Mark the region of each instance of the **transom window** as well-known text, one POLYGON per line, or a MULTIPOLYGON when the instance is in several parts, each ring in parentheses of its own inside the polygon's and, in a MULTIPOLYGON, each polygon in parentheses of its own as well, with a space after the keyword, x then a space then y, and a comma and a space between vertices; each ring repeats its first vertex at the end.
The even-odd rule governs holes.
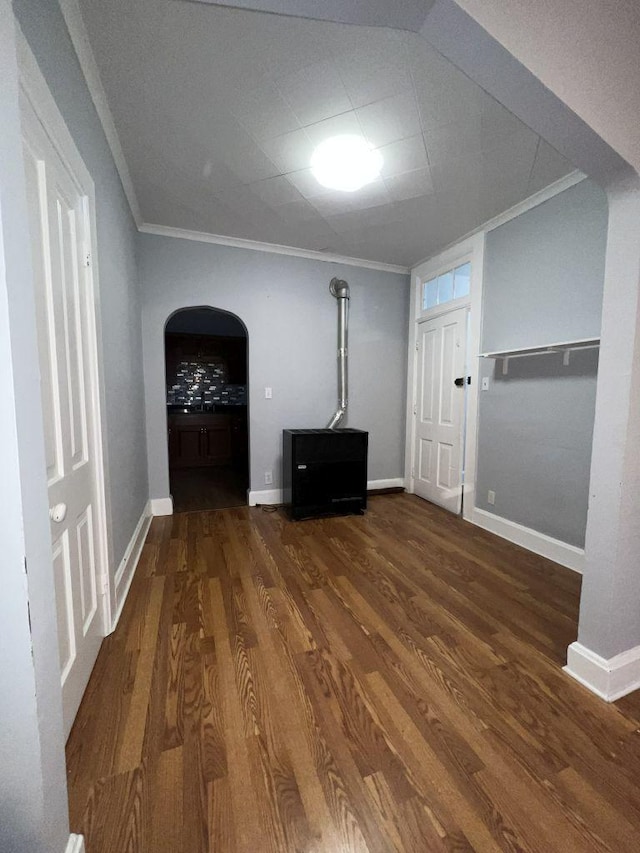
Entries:
POLYGON ((443 273, 423 283, 422 288, 422 310, 426 310, 469 295, 470 291, 471 264, 468 262, 443 273))

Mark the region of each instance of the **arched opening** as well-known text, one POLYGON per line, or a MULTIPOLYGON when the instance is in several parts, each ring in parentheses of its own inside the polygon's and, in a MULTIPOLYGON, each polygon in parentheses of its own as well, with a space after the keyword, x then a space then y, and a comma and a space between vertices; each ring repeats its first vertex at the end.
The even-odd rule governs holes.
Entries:
POLYGON ((244 323, 231 313, 205 306, 177 310, 165 324, 165 364, 170 488, 175 512, 184 512, 246 505, 249 480, 248 403, 248 335, 244 323))

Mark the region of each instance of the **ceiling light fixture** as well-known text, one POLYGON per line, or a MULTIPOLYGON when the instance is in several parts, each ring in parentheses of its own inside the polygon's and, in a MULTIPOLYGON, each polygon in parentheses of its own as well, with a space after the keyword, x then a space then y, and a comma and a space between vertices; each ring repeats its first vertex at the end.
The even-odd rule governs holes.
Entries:
POLYGON ((380 152, 372 148, 363 137, 352 135, 343 135, 326 139, 315 148, 311 160, 311 170, 314 176, 321 185, 328 188, 348 192, 353 192, 372 182, 379 176, 384 161, 380 152))

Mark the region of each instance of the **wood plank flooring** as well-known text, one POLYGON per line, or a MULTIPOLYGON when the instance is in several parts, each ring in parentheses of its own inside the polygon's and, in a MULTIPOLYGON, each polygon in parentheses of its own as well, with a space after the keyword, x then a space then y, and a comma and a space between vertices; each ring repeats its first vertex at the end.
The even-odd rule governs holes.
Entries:
POLYGON ((219 509, 247 505, 248 473, 230 465, 228 466, 211 466, 171 469, 170 474, 170 482, 174 513, 219 509))
POLYGON ((410 495, 372 497, 366 516, 291 523, 282 515, 244 507, 154 520, 117 632, 105 640, 67 747, 71 829, 85 834, 87 853, 369 853, 461 851, 622 852, 640 850, 640 699, 637 693, 610 707, 561 672, 567 646, 576 636, 580 576, 498 539, 410 495))

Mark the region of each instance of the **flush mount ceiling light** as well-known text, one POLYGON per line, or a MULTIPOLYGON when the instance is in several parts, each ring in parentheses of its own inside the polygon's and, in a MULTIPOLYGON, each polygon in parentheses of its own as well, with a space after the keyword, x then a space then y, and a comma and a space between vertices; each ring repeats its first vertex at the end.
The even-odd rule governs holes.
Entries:
POLYGON ((330 189, 353 192, 373 181, 379 176, 383 161, 382 155, 368 144, 364 138, 354 135, 343 135, 330 138, 319 144, 314 151, 311 160, 311 170, 314 176, 321 185, 330 189))

